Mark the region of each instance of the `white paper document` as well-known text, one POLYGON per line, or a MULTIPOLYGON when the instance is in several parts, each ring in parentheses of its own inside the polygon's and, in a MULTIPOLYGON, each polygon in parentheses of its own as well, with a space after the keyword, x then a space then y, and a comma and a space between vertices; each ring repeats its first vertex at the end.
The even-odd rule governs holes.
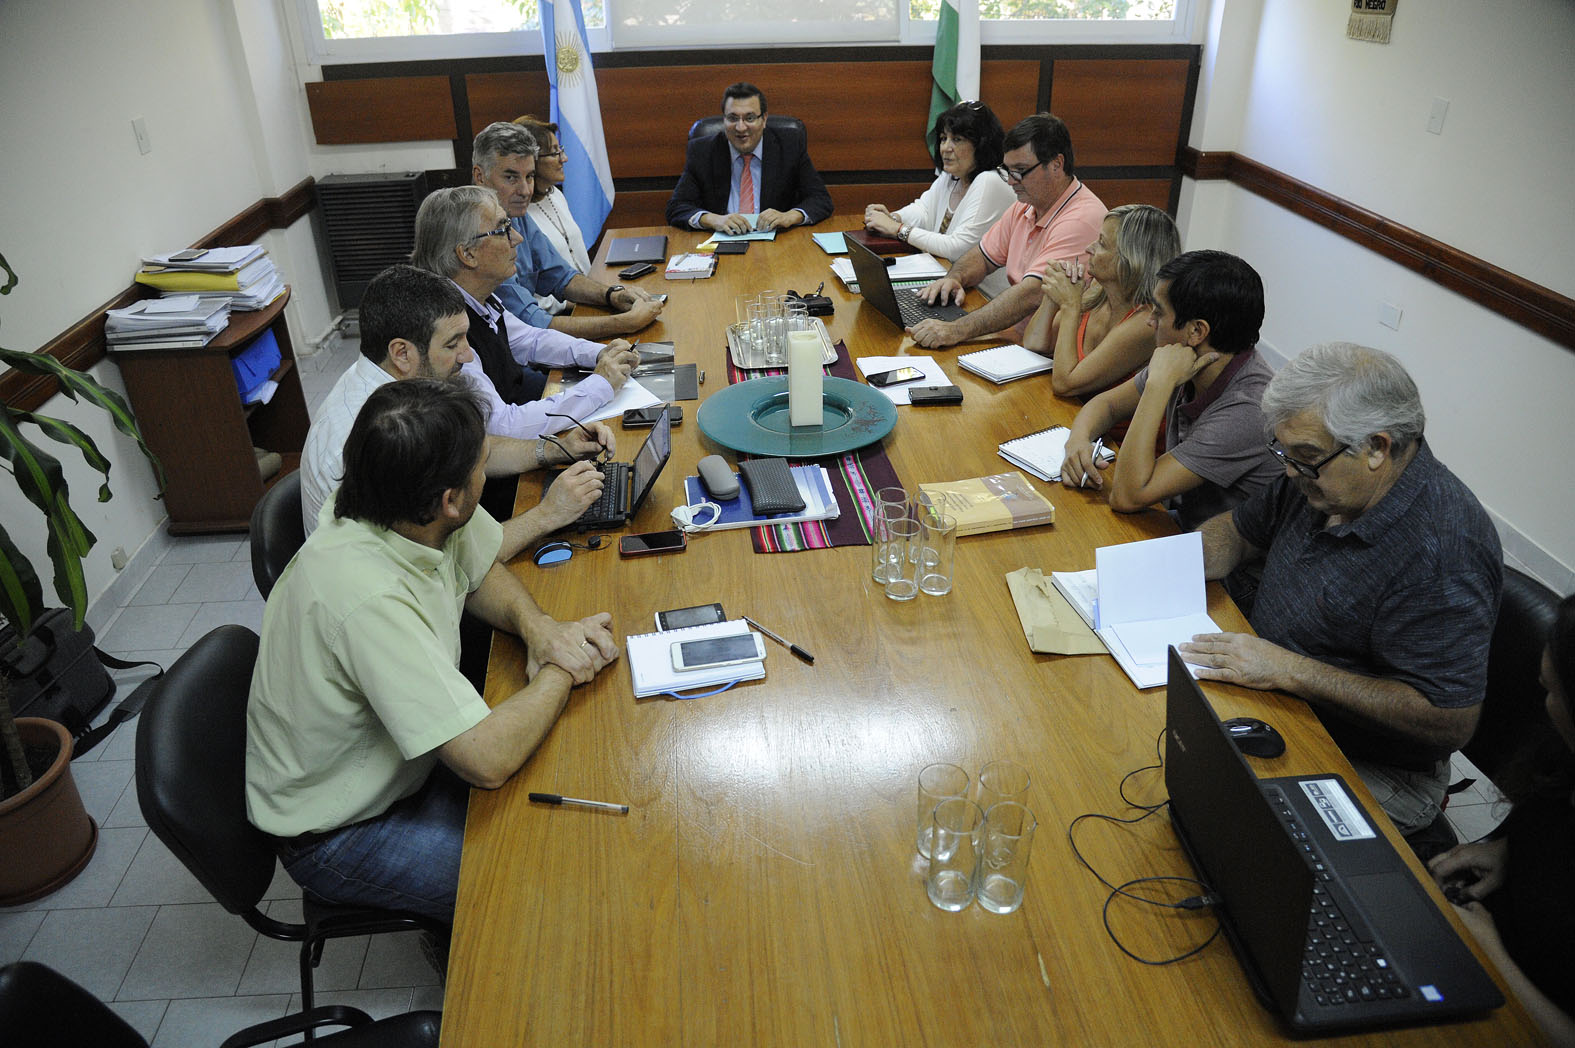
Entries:
POLYGON ((859 357, 855 362, 862 374, 866 376, 905 367, 914 367, 924 372, 923 377, 904 383, 887 387, 871 386, 884 394, 896 405, 910 405, 909 389, 916 386, 947 385, 952 384, 937 360, 928 356, 890 356, 886 357, 859 357))
POLYGON ((1219 628, 1207 614, 1201 534, 1192 533, 1097 548, 1095 552, 1098 593, 1095 624, 1096 633, 1137 687, 1144 690, 1167 683, 1167 647, 1188 642, 1195 634, 1219 632, 1219 628))
POLYGON ((581 420, 585 422, 602 420, 620 416, 626 410, 651 406, 663 402, 637 381, 631 377, 617 393, 612 400, 600 409, 581 420))

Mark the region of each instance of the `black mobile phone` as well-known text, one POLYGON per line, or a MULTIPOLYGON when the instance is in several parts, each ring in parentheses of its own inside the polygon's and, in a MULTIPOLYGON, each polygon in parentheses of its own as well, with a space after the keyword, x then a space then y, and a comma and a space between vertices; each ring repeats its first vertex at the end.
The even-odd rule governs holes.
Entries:
POLYGON ((866 376, 867 383, 874 386, 883 387, 908 382, 924 377, 924 372, 918 368, 904 367, 884 372, 879 372, 866 376))
POLYGON ((678 405, 657 404, 645 407, 625 410, 620 418, 625 428, 651 427, 656 425, 664 409, 668 412, 670 424, 677 425, 682 422, 683 414, 682 407, 678 405))
POLYGON ((626 267, 618 272, 619 279, 635 279, 655 271, 655 265, 649 262, 639 262, 626 267))
POLYGON ((629 557, 663 553, 675 553, 684 551, 687 546, 687 534, 681 531, 672 530, 624 536, 620 538, 619 551, 621 556, 629 557))
POLYGON ((655 614, 655 623, 657 631, 664 631, 725 621, 725 614, 719 602, 701 605, 660 611, 655 614))
POLYGON ((717 255, 730 254, 745 254, 750 247, 751 241, 722 241, 717 243, 713 253, 717 255))
POLYGON ((193 261, 202 257, 208 253, 208 249, 197 249, 193 248, 175 252, 169 256, 170 261, 175 262, 186 262, 193 261))
POLYGON ((960 404, 963 400, 962 390, 957 385, 938 385, 932 386, 912 387, 909 391, 910 403, 914 405, 933 405, 960 404))

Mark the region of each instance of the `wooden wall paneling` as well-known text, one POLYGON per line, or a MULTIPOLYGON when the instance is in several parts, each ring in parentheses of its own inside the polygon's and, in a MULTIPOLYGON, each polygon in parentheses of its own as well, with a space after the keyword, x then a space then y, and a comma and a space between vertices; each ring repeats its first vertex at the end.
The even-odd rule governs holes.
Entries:
POLYGON ((454 140, 458 135, 449 77, 443 76, 422 76, 315 82, 305 84, 316 140, 321 146, 401 141, 454 140))
POLYGON ((1110 179, 1093 176, 1084 178, 1085 182, 1110 209, 1125 204, 1148 204, 1170 212, 1172 184, 1172 179, 1110 179))
MULTIPOLYGON (((464 77, 469 104, 471 126, 459 129, 460 137, 472 137, 483 128, 494 121, 511 121, 522 115, 531 114, 546 119, 550 111, 549 85, 544 71, 469 74, 464 77)), ((598 87, 602 74, 598 72, 598 87)))
MULTIPOLYGON (((1038 94, 1042 63, 1036 60, 986 60, 981 63, 981 99, 991 108, 1007 130, 1024 117, 1038 111, 1038 94)), ((926 69, 926 81, 930 72, 926 69)))
POLYGON ((1186 59, 1078 60, 1055 60, 1052 70, 1051 110, 1068 124, 1077 165, 1175 165, 1180 144, 1179 134, 1183 121, 1190 63, 1186 59))

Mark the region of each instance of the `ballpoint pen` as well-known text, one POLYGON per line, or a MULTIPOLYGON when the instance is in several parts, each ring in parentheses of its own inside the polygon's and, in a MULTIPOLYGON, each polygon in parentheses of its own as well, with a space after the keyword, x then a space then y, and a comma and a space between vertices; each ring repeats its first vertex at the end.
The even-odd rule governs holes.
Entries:
POLYGON ((788 641, 781 636, 763 626, 747 616, 743 616, 744 621, 778 643, 786 647, 796 656, 808 664, 813 664, 814 656, 804 649, 788 641))
POLYGON ((553 805, 569 805, 616 812, 622 814, 627 814, 629 810, 629 805, 569 797, 556 794, 529 792, 528 799, 533 802, 538 802, 553 805))

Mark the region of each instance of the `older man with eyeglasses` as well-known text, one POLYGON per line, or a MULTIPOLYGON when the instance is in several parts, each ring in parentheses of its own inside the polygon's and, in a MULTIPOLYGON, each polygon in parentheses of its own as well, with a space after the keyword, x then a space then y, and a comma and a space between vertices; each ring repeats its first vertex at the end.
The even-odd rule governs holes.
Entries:
POLYGON ((1022 325, 1040 305, 1040 277, 1050 265, 1068 261, 1085 262, 1108 208, 1075 174, 1074 152, 1066 124, 1050 113, 1039 113, 1023 119, 1005 135, 1003 164, 996 172, 1014 191, 1017 199, 976 246, 955 261, 947 275, 924 288, 919 295, 924 302, 962 305, 966 292, 1003 267, 1010 286, 987 305, 953 321, 927 319, 907 329, 916 344, 926 348, 942 348, 1009 328, 1020 338, 1022 325))
POLYGON ((1436 459, 1423 438, 1425 416, 1415 384, 1396 359, 1380 351, 1343 342, 1311 347, 1276 373, 1263 394, 1262 409, 1284 472, 1271 486, 1202 526, 1206 576, 1218 580, 1241 564, 1261 557, 1264 571, 1249 618, 1258 636, 1235 633, 1199 635, 1180 649, 1201 677, 1297 695, 1308 701, 1396 825, 1420 853, 1432 843, 1425 832, 1441 812, 1451 753, 1472 737, 1484 698, 1488 652, 1502 588, 1502 550, 1489 516, 1469 489, 1436 459))
POLYGON ((723 98, 724 130, 713 136, 693 139, 687 145, 685 167, 666 209, 667 222, 680 228, 712 230, 727 233, 780 229, 819 222, 831 214, 832 204, 824 183, 808 156, 804 134, 791 128, 768 126, 766 97, 756 85, 741 81, 726 87, 723 98))

